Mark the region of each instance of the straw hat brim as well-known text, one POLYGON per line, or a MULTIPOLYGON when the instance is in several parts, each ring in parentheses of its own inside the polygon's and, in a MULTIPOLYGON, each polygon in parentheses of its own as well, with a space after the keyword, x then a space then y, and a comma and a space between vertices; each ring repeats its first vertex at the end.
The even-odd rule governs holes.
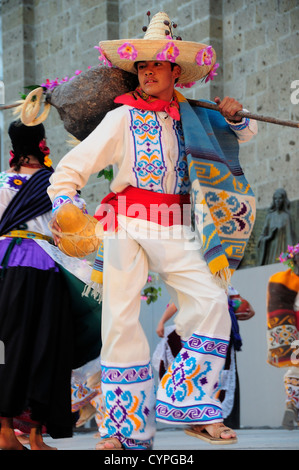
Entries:
POLYGON ((137 74, 134 64, 139 61, 143 61, 162 60, 157 58, 157 55, 163 52, 169 43, 173 43, 180 53, 171 61, 181 66, 181 74, 177 82, 182 84, 197 81, 208 75, 216 61, 216 53, 212 47, 213 54, 210 65, 198 65, 196 61, 197 54, 203 49, 207 48, 208 45, 194 42, 169 39, 123 39, 121 40, 101 41, 99 45, 104 55, 109 60, 111 64, 131 73, 137 74), (136 53, 134 59, 130 58, 123 58, 119 52, 119 48, 126 44, 132 45, 136 53))

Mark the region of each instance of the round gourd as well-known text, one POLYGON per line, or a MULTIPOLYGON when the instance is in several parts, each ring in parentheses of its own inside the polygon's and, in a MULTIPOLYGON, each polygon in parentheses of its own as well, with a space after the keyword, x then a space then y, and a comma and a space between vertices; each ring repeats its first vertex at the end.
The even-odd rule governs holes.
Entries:
POLYGON ((90 215, 84 213, 76 206, 72 204, 63 204, 57 211, 56 216, 56 220, 61 230, 58 234, 60 238, 58 246, 61 251, 69 256, 76 257, 83 257, 92 253, 97 250, 101 241, 99 235, 101 232, 97 226, 97 233, 96 230, 96 226, 98 222, 95 218, 90 215))

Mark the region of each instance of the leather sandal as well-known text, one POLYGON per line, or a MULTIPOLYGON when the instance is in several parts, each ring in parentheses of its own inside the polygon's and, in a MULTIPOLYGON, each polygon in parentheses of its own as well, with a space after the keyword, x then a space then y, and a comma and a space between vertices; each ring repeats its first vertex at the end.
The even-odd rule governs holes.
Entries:
POLYGON ((186 434, 200 439, 211 444, 221 444, 219 445, 232 444, 237 443, 237 438, 235 437, 230 438, 226 439, 220 436, 225 432, 232 432, 232 430, 226 426, 222 423, 214 423, 215 429, 214 436, 211 435, 206 429, 207 424, 198 426, 199 425, 192 426, 184 430, 186 434))

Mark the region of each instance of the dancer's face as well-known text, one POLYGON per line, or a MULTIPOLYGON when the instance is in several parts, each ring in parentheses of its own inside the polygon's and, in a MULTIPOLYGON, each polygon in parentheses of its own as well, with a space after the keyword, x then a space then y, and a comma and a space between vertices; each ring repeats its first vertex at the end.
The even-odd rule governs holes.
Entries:
POLYGON ((137 65, 139 84, 144 92, 159 99, 168 101, 172 100, 175 81, 180 75, 182 69, 177 65, 172 66, 169 61, 140 61, 137 65))

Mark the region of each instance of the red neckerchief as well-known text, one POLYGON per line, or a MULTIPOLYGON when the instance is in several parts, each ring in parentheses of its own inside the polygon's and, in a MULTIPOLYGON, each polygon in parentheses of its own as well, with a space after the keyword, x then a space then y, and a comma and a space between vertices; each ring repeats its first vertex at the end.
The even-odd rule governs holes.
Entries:
POLYGON ((151 96, 142 91, 141 87, 137 87, 134 91, 121 95, 115 98, 114 102, 116 103, 129 105, 139 109, 153 111, 163 111, 176 120, 180 120, 179 104, 175 95, 171 102, 159 99, 151 96))

